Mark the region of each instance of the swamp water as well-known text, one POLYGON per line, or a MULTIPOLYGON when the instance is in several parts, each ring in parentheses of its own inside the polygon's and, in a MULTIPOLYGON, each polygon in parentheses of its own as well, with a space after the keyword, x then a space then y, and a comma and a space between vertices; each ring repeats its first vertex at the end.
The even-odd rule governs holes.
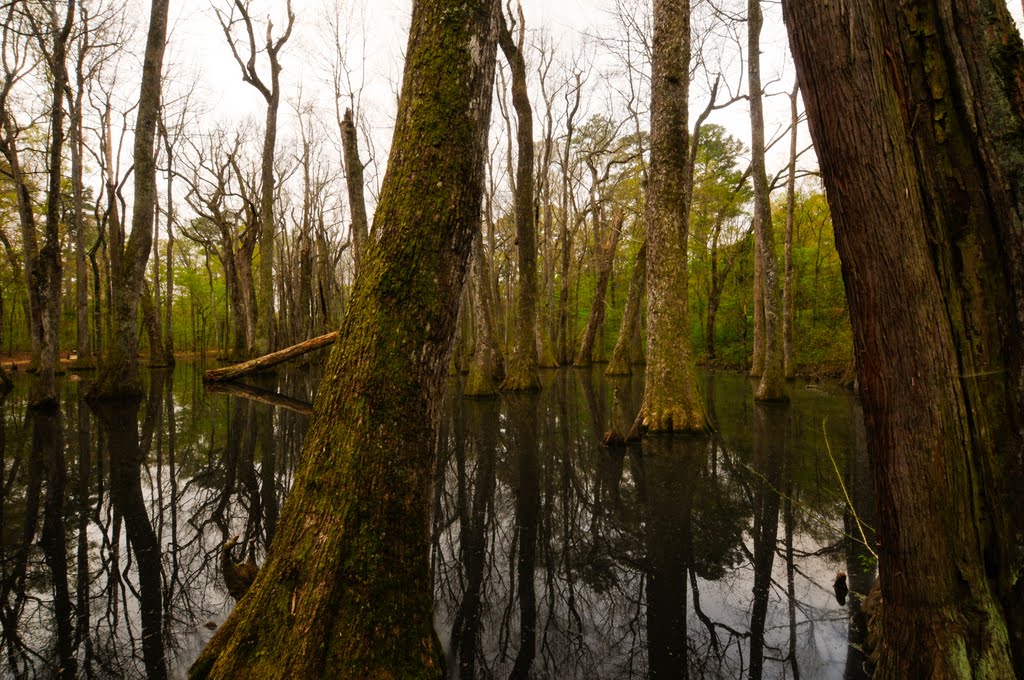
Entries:
MULTIPOLYGON (((458 380, 451 380, 441 422, 431 519, 436 628, 447 651, 450 677, 622 678, 673 677, 746 678, 752 674, 770 678, 865 678, 856 595, 840 606, 831 587, 837 571, 848 572, 851 592, 866 592, 874 577, 871 553, 862 545, 847 494, 871 538, 873 500, 857 400, 839 388, 795 384, 789 406, 755 406, 750 382, 742 375, 711 373, 703 376, 709 408, 718 430, 711 438, 652 438, 640 448, 605 449, 598 444, 606 429, 628 427, 641 401, 642 378, 607 380, 599 369, 546 371, 542 393, 489 400, 461 399, 458 380)), ((26 411, 27 381, 23 375, 0 407, 0 678, 93 677, 97 678, 180 677, 232 606, 219 567, 220 544, 236 533, 260 563, 270 543, 301 447, 315 380, 309 371, 289 370, 255 381, 246 392, 206 392, 198 363, 179 363, 177 369, 147 372, 148 395, 139 406, 92 409, 81 400, 84 383, 65 376, 60 414, 26 411)))

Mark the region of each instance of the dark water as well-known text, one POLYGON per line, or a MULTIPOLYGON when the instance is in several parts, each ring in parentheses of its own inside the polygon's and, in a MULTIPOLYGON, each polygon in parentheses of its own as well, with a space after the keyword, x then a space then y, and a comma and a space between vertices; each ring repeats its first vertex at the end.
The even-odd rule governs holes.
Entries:
MULTIPOLYGON (((747 378, 723 373, 704 376, 707 399, 719 431, 709 439, 651 439, 643 449, 602 449, 597 442, 610 426, 628 427, 640 402, 641 379, 606 381, 601 372, 547 372, 542 394, 484 401, 460 399, 458 381, 452 379, 441 428, 432 513, 436 625, 447 650, 451 677, 621 678, 634 677, 749 677, 751 673, 768 678, 864 678, 855 597, 840 607, 831 587, 837 571, 849 572, 851 591, 867 591, 874 568, 839 484, 839 475, 862 521, 871 526, 871 492, 856 400, 836 388, 795 385, 790 406, 754 406, 747 378)), ((219 572, 219 546, 235 533, 260 562, 273 535, 301 446, 314 370, 285 371, 254 384, 247 394, 205 392, 196 364, 181 364, 173 371, 153 371, 142 405, 92 409, 79 398, 81 383, 65 377, 61 413, 37 414, 26 410, 27 381, 21 380, 0 407, 0 646, 0 677, 161 677, 179 677, 233 606, 219 572)))

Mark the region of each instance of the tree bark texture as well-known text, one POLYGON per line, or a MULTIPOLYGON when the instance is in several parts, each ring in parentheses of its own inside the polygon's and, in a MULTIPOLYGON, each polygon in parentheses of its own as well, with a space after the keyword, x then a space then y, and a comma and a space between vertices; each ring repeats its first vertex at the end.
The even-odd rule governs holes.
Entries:
POLYGON ((879 513, 881 612, 875 617, 884 633, 877 651, 876 678, 1007 678, 1024 675, 1022 586, 1014 562, 1021 539, 1021 463, 1024 446, 1024 352, 1020 340, 1024 326, 1024 155, 1024 46, 1004 3, 997 0, 868 0, 857 5, 788 0, 783 6, 812 133, 827 188, 850 306, 859 380, 879 513))
POLYGON ((754 190, 754 228, 756 245, 755 252, 760 261, 762 306, 763 312, 763 366, 754 395, 756 401, 782 401, 787 399, 783 361, 783 329, 781 287, 778 263, 775 252, 773 223, 770 197, 765 167, 765 149, 762 92, 760 73, 760 34, 763 22, 760 0, 748 0, 748 72, 751 125, 751 173, 754 190))
POLYGON ((644 432, 697 432, 706 430, 707 418, 697 382, 691 346, 687 297, 687 245, 690 209, 686 184, 689 178, 688 90, 690 81, 690 0, 655 0, 653 14, 650 184, 646 203, 648 323, 647 364, 643 403, 632 432, 634 436, 644 432))
POLYGON ((392 151, 374 223, 380 235, 367 248, 337 343, 328 362, 293 488, 283 508, 269 556, 257 579, 190 670, 191 677, 328 678, 440 678, 443 671, 442 651, 434 633, 429 575, 429 518, 433 447, 468 256, 480 212, 500 5, 494 1, 419 0, 415 2, 392 151))
POLYGON ((134 140, 134 194, 131 235, 124 244, 123 234, 111 239, 109 246, 112 255, 111 268, 112 330, 107 353, 90 395, 97 398, 117 397, 141 394, 137 354, 139 342, 139 306, 146 266, 152 244, 154 213, 156 198, 156 165, 154 142, 161 95, 161 76, 166 37, 169 0, 152 0, 134 140))
POLYGON ((646 277, 646 260, 647 244, 645 240, 638 251, 635 259, 619 333, 612 355, 606 370, 606 375, 630 375, 632 372, 630 356, 634 335, 638 329, 646 277))
POLYGON ((540 389, 536 332, 538 295, 537 277, 536 228, 534 218, 534 169, 533 116, 527 88, 525 59, 522 52, 524 36, 523 19, 521 13, 518 42, 514 41, 502 14, 500 18, 499 43, 512 72, 512 98, 517 117, 517 159, 513 197, 516 226, 519 277, 517 314, 514 324, 514 344, 506 366, 506 375, 500 389, 508 391, 531 391, 540 389))
POLYGON ((604 325, 606 289, 613 270, 615 253, 622 230, 624 218, 620 211, 615 217, 609 237, 609 242, 600 247, 602 258, 599 264, 598 277, 587 322, 577 355, 574 361, 575 367, 591 366, 598 330, 604 325))

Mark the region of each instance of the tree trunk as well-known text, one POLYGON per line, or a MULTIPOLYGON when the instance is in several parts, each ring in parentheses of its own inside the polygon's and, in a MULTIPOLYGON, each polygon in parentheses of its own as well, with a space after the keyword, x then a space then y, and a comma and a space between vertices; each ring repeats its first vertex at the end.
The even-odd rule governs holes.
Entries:
POLYGON ((520 11, 518 42, 514 42, 503 15, 500 18, 499 43, 512 72, 512 98, 517 117, 517 162, 513 197, 519 260, 518 306, 514 329, 514 344, 506 366, 506 375, 500 389, 508 391, 531 391, 540 389, 536 332, 537 318, 537 260, 534 212, 534 167, 533 116, 527 88, 525 59, 522 53, 525 27, 520 11))
POLYGON ((53 36, 51 45, 41 32, 37 35, 43 53, 46 57, 51 83, 50 133, 47 164, 47 189, 46 220, 43 245, 39 251, 29 283, 30 290, 34 289, 37 300, 38 325, 36 329, 40 362, 30 390, 30 404, 34 406, 56 406, 58 401, 55 377, 60 368, 59 362, 62 278, 61 246, 59 229, 62 215, 62 165, 65 135, 64 125, 65 113, 64 103, 68 78, 66 59, 67 44, 74 21, 75 0, 68 0, 63 25, 58 25, 56 13, 51 14, 49 30, 53 36))
POLYGON ((707 418, 697 382, 691 346, 687 294, 688 282, 687 247, 690 202, 687 182, 692 181, 689 160, 688 100, 690 57, 690 0, 655 0, 653 14, 650 184, 646 204, 647 236, 648 352, 643 404, 631 433, 632 438, 644 432, 701 432, 707 428, 707 418))
MULTIPOLYGON (((164 363, 168 366, 175 365, 172 307, 174 292, 173 257, 174 238, 173 233, 174 221, 173 164, 173 146, 167 131, 162 113, 158 120, 159 130, 164 143, 164 151, 168 167, 166 192, 167 196, 166 217, 165 229, 167 234, 166 251, 166 289, 165 296, 166 300, 165 315, 164 363)), ((159 286, 160 282, 156 280, 155 285, 159 286)))
POLYGON ((151 367, 165 367, 164 359, 165 355, 162 340, 158 315, 153 303, 153 290, 148 279, 144 279, 140 302, 142 308, 143 324, 146 330, 149 347, 149 363, 151 367))
POLYGON ((606 375, 628 375, 632 374, 631 363, 631 352, 634 336, 639 326, 641 307, 646 277, 646 257, 647 245, 646 240, 641 246, 637 253, 632 273, 618 338, 606 371, 606 375))
POLYGON ((754 190, 754 226, 757 256, 760 260, 763 319, 763 366, 754 396, 756 401, 783 401, 788 399, 783 362, 783 329, 781 288, 774 242, 771 203, 765 167, 765 149, 760 66, 760 33, 763 22, 760 0, 748 0, 748 78, 750 91, 751 139, 751 173, 754 190))
POLYGON ((1019 189, 1024 179, 1020 142, 1024 127, 1024 46, 1004 3, 998 0, 910 0, 900 3, 866 0, 854 12, 842 4, 789 0, 783 5, 800 83, 829 198, 850 306, 861 395, 875 482, 879 520, 881 610, 874 618, 883 631, 874 678, 1007 678, 1024 676, 1024 606, 1016 562, 1021 542, 1021 475, 1024 423, 1024 207, 1019 189))
POLYGON ((787 207, 786 214, 784 264, 785 277, 783 286, 783 352, 784 374, 787 379, 792 378, 795 370, 793 358, 794 306, 793 286, 794 268, 792 256, 792 247, 795 213, 796 191, 795 187, 798 134, 798 121, 797 97, 799 90, 799 83, 794 83, 793 91, 790 95, 791 115, 790 148, 790 158, 787 181, 787 207))
POLYGON ((346 109, 341 124, 341 134, 346 183, 351 217, 351 234, 355 264, 357 269, 368 238, 369 230, 368 216, 365 205, 363 165, 359 155, 357 130, 355 126, 351 109, 346 109))
POLYGON ((96 367, 93 357, 89 319, 88 296, 89 280, 88 275, 87 248, 85 242, 85 223, 83 143, 83 117, 82 106, 85 87, 84 56, 80 54, 76 67, 76 79, 74 96, 68 96, 70 118, 69 133, 70 138, 72 191, 71 230, 74 235, 75 256, 76 334, 77 359, 74 363, 75 370, 88 370, 96 367))
POLYGON ((475 330, 476 344, 463 392, 465 396, 481 397, 494 395, 497 391, 496 380, 500 378, 501 370, 501 357, 493 330, 492 312, 486 298, 486 285, 485 266, 482 242, 482 234, 478 230, 473 242, 472 250, 471 287, 473 306, 475 310, 475 330))
POLYGON ((139 340, 139 305, 147 261, 151 250, 156 192, 156 169, 154 142, 161 95, 161 76, 167 26, 168 0, 152 0, 134 140, 134 194, 131 235, 125 244, 121 234, 110 242, 112 256, 111 283, 113 309, 112 330, 107 354, 97 381, 89 392, 93 398, 114 398, 141 394, 137 355, 139 340))
POLYGON ((591 365, 593 357, 595 339, 599 328, 603 327, 605 312, 605 295, 613 269, 615 253, 622 230, 624 217, 621 212, 617 212, 611 230, 610 241, 602 250, 604 256, 600 263, 597 282, 586 327, 574 363, 578 367, 583 367, 591 365))
POLYGON ((374 223, 380 234, 367 248, 336 346, 327 365, 294 484, 281 515, 272 548, 255 582, 190 670, 190 677, 326 678, 441 677, 444 658, 433 625, 429 572, 429 512, 433 446, 473 230, 479 218, 495 57, 498 2, 415 1, 392 151, 374 223))

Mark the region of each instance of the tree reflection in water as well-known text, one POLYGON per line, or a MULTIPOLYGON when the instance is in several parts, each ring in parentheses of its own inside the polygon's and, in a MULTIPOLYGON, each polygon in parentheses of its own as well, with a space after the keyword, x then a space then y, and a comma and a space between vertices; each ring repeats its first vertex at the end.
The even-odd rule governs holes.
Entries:
MULTIPOLYGON (((862 545, 825 450, 823 420, 838 467, 870 536, 872 498, 855 399, 796 387, 790 407, 755 407, 743 376, 707 375, 707 403, 718 428, 711 437, 650 439, 641 447, 602 448, 601 435, 631 423, 639 404, 643 378, 605 380, 599 369, 547 372, 542 393, 473 401, 460 397, 458 379, 451 382, 438 444, 431 558, 438 632, 446 644, 451 678, 560 677, 761 677, 866 678, 857 601, 874 579, 871 552, 862 545), (830 589, 836 570, 849 573, 851 602, 840 608, 830 589)), ((233 605, 219 573, 219 547, 229 535, 240 534, 248 552, 263 560, 299 453, 317 373, 312 368, 281 371, 239 391, 205 393, 198 368, 181 361, 174 372, 152 370, 142 402, 88 406, 79 398, 79 383, 64 381, 61 411, 28 413, 25 383, 0 404, 0 646, 0 677, 155 677, 180 675, 233 605)))

